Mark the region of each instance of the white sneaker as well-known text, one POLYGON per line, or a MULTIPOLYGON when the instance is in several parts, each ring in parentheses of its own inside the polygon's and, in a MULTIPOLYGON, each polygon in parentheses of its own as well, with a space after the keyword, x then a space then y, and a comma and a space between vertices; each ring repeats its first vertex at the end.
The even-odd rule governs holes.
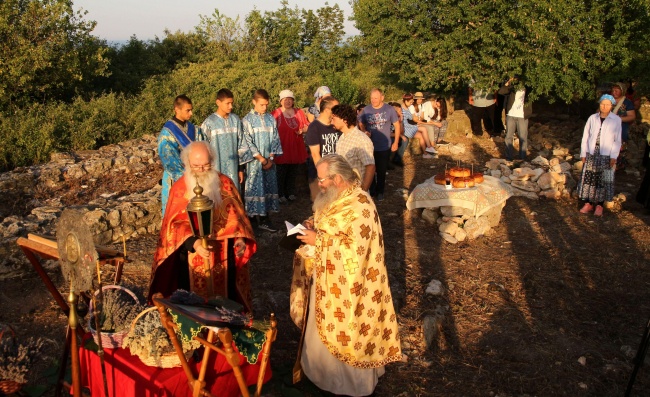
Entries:
POLYGON ((425 151, 432 154, 436 154, 437 152, 435 148, 430 146, 425 149, 425 151))

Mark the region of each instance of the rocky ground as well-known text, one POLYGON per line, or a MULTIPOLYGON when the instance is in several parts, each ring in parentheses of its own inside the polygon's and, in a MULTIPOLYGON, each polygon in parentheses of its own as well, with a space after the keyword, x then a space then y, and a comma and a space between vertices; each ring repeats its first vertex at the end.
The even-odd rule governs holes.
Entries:
MULTIPOLYGON (((632 199, 644 171, 634 166, 617 174, 617 190, 624 199, 601 219, 577 213, 578 202, 567 193, 555 199, 514 196, 507 201, 499 224, 484 236, 450 245, 439 236, 438 227, 421 218, 422 210, 406 211, 405 199, 415 186, 459 161, 481 170, 490 159, 502 157, 503 140, 465 137, 463 127, 452 129, 448 140, 465 148, 454 153, 442 151, 436 160, 414 155, 405 156, 405 166, 388 172, 386 200, 377 204, 385 235, 386 261, 398 313, 405 360, 389 366, 376 391, 376 396, 622 396, 634 365, 632 358, 638 346, 650 312, 648 298, 650 246, 650 216, 632 199), (425 293, 432 279, 440 281, 442 295, 425 293), (425 329, 431 339, 427 344, 425 329)), ((96 225, 93 233, 104 243, 121 250, 121 236, 125 234, 129 261, 122 276, 125 282, 146 287, 149 278, 159 216, 155 196, 161 172, 150 138, 92 152, 60 155, 48 165, 17 170, 0 176, 0 185, 4 199, 0 207, 2 264, 0 270, 0 323, 9 323, 21 337, 38 336, 47 338, 46 360, 31 373, 32 391, 53 395, 50 374, 60 353, 66 319, 28 262, 14 245, 17 237, 31 232, 49 234, 62 208, 78 205, 96 225)), ((327 396, 307 382, 290 387, 288 374, 297 350, 299 332, 289 318, 289 290, 291 279, 291 253, 276 247, 281 234, 258 233, 259 250, 251 262, 255 317, 264 317, 273 311, 279 318, 279 334, 272 353, 273 380, 263 390, 269 396, 327 396)), ((561 160, 573 163, 583 121, 541 114, 536 120, 531 160, 540 153, 550 160, 555 149, 567 149, 561 160)), ((278 226, 285 220, 295 223, 307 217, 310 211, 306 185, 300 184, 300 199, 284 206, 273 219, 278 226)), ((650 395, 650 370, 641 368, 632 395, 650 395)), ((57 262, 47 262, 47 272, 62 293, 67 292, 57 262)), ((632 156, 638 158, 641 129, 637 130, 632 156)), ((453 117, 465 117, 458 111, 453 117)))

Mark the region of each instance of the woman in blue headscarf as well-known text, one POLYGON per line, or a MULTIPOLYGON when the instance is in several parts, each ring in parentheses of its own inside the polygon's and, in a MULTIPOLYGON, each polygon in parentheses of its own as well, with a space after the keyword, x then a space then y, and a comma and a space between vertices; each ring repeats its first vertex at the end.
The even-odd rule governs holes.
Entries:
POLYGON ((599 99, 599 111, 588 118, 585 126, 582 141, 580 155, 583 167, 577 190, 579 198, 585 202, 580 211, 585 214, 594 211, 594 216, 602 216, 604 201, 612 201, 614 193, 614 174, 616 162, 621 146, 621 118, 610 112, 616 103, 613 96, 606 94, 599 99))

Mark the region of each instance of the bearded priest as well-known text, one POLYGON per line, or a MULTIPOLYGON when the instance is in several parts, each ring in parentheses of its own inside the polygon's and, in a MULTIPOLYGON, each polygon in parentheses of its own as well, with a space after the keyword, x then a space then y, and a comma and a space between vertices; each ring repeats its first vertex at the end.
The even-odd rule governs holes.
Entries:
POLYGON ((161 292, 166 298, 178 289, 190 290, 207 299, 221 296, 242 304, 247 312, 252 312, 252 303, 248 265, 249 260, 256 250, 255 238, 237 188, 231 179, 212 168, 215 158, 214 151, 207 142, 193 142, 183 149, 181 156, 185 169, 182 177, 174 183, 170 191, 167 209, 163 220, 157 248, 155 253, 148 296, 149 302, 154 293, 161 292), (203 189, 203 194, 214 202, 213 233, 209 238, 207 248, 203 247, 202 241, 193 235, 186 209, 189 202, 195 195, 193 190, 198 182, 203 189))
MULTIPOLYGON (((307 261, 294 260, 294 266, 304 266, 298 271, 294 267, 291 316, 303 329, 303 343, 298 361, 305 375, 321 389, 340 395, 363 396, 372 394, 386 364, 401 360, 401 351, 397 320, 390 290, 384 258, 383 235, 377 210, 369 194, 361 188, 359 176, 341 155, 331 154, 323 157, 316 166, 320 191, 313 204, 314 215, 313 223, 307 222, 305 234, 298 237, 308 247, 313 245, 313 253, 307 261), (298 288, 308 297, 294 299, 298 288), (311 288, 305 278, 312 278, 311 288)), ((294 381, 299 377, 299 371, 294 370, 294 381)))

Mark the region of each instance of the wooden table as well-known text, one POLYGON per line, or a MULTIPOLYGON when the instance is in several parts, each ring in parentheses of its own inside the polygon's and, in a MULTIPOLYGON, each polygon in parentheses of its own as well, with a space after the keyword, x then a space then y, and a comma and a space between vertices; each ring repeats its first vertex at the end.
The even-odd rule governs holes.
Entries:
MULTIPOLYGON (((232 368, 243 397, 250 397, 247 386, 240 367, 240 356, 233 348, 233 339, 229 324, 212 319, 208 312, 202 315, 192 311, 184 310, 181 305, 177 305, 165 299, 158 293, 153 296, 153 300, 161 316, 161 320, 171 340, 189 384, 193 397, 206 396, 215 396, 206 389, 205 378, 211 351, 215 351, 225 357, 232 368), (204 352, 198 376, 195 376, 185 356, 180 342, 177 337, 175 330, 176 326, 168 313, 167 309, 177 312, 208 328, 206 340, 198 336, 193 337, 204 346, 204 352), (219 339, 220 347, 215 343, 217 337, 219 339)), ((266 370, 270 356, 271 346, 277 335, 277 322, 273 313, 271 316, 271 326, 266 332, 266 342, 260 355, 262 360, 257 382, 255 397, 260 396, 266 370)))

